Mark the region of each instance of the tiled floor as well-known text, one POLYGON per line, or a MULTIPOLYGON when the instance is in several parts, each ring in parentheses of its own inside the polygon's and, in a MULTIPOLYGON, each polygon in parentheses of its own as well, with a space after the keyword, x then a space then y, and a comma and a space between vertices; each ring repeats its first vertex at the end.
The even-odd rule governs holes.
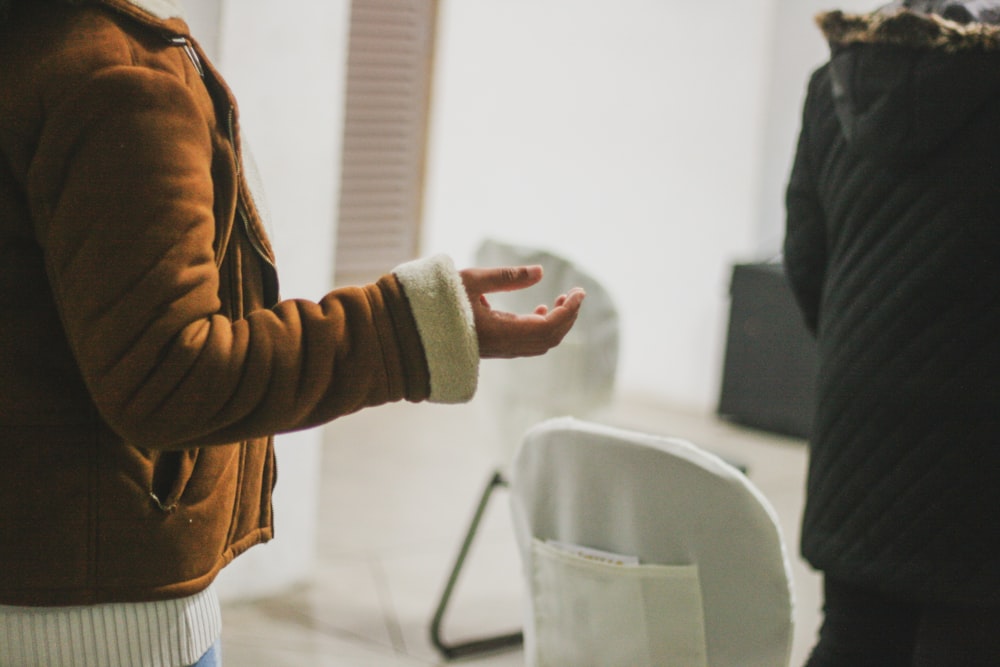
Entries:
MULTIPOLYGON (((224 656, 228 667, 404 667, 444 664, 429 641, 429 622, 479 493, 491 469, 490 447, 484 446, 483 407, 474 403, 466 406, 392 405, 348 417, 328 426, 323 454, 318 567, 309 582, 277 598, 224 604, 224 656)), ((802 442, 728 424, 708 415, 693 415, 633 400, 617 404, 597 420, 629 428, 684 438, 750 468, 750 477, 776 507, 792 556, 796 553, 806 454, 802 442)), ((507 511, 505 494, 488 510, 444 624, 448 642, 512 630, 519 627, 521 588, 516 550, 507 511)), ((792 665, 801 666, 813 639, 818 619, 818 577, 797 560, 793 563, 796 598, 796 634, 792 665)), ((462 665, 509 667, 524 664, 520 650, 462 661, 462 665)))

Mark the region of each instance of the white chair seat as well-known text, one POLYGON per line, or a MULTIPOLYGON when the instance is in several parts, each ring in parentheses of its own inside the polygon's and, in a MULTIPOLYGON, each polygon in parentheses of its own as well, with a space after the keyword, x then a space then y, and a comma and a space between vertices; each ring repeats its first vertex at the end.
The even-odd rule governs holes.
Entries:
POLYGON ((513 519, 529 593, 525 635, 527 664, 540 667, 627 665, 631 667, 782 667, 788 665, 792 635, 792 601, 789 564, 773 508, 744 475, 721 459, 688 443, 564 418, 551 420, 529 430, 514 460, 510 476, 513 519), (574 546, 595 549, 615 556, 574 553, 574 546), (614 556, 637 557, 638 565, 612 563, 614 556))

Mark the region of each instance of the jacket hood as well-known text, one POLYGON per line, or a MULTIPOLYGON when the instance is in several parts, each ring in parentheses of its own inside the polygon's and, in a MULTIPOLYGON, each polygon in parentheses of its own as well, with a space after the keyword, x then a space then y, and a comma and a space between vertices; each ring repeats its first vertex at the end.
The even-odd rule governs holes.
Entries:
POLYGON ((972 0, 965 2, 938 0, 899 0, 868 14, 849 14, 837 11, 820 14, 816 20, 831 48, 830 72, 837 114, 847 141, 864 153, 884 161, 908 160, 936 149, 988 99, 1000 94, 1000 0, 972 0))

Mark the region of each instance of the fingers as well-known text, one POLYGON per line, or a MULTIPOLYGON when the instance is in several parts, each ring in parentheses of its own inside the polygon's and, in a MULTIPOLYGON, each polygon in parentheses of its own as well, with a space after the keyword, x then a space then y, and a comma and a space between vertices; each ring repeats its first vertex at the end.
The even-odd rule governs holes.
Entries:
POLYGON ((471 268, 460 271, 460 276, 472 303, 481 358, 507 358, 540 355, 559 344, 574 324, 585 295, 582 289, 576 288, 556 298, 552 307, 541 303, 529 314, 517 314, 492 309, 485 295, 494 292, 512 291, 529 287, 542 280, 542 266, 527 266, 488 268, 471 268))
POLYGON ((531 315, 521 315, 499 311, 482 311, 476 313, 476 326, 480 344, 480 353, 483 358, 508 358, 541 355, 559 344, 575 323, 585 295, 583 290, 575 289, 566 295, 560 297, 556 306, 551 309, 541 305, 531 315))
POLYGON ((526 288, 537 283, 541 280, 543 271, 541 266, 529 266, 488 268, 476 268, 466 269, 460 272, 463 283, 467 291, 471 294, 484 294, 493 292, 510 291, 526 288))
POLYGON ((574 289, 560 303, 546 314, 545 321, 551 327, 558 338, 553 345, 558 344, 573 325, 576 320, 585 295, 583 289, 574 289))
POLYGON ((566 308, 578 311, 586 295, 585 291, 581 288, 574 288, 566 295, 560 297, 557 301, 557 306, 566 308))

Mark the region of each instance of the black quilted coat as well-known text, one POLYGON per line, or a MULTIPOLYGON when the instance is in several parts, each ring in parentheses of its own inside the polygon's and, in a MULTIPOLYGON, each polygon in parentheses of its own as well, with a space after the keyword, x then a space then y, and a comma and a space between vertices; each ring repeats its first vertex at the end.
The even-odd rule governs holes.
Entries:
POLYGON ((935 15, 895 6, 865 16, 826 13, 818 19, 831 45, 831 60, 814 74, 809 84, 800 139, 787 194, 786 273, 805 318, 818 339, 821 364, 802 538, 802 553, 816 568, 843 580, 927 602, 1000 606, 1000 30, 994 3, 978 0, 935 15))

